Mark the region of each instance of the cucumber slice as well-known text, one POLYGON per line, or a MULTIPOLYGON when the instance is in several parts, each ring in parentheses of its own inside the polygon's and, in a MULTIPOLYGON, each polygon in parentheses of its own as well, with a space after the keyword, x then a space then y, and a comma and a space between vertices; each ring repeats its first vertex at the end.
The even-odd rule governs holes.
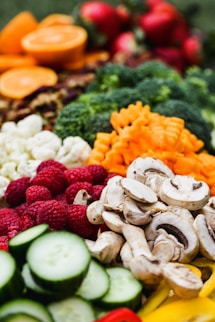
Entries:
POLYGON ((48 306, 48 310, 49 310, 53 317, 55 322, 91 322, 95 321, 96 316, 92 306, 90 302, 80 297, 76 296, 73 296, 58 302, 54 302, 49 304, 48 306))
POLYGON ((53 231, 55 232, 50 232, 43 235, 34 240, 29 247, 26 256, 29 267, 33 277, 38 284, 51 291, 63 291, 67 292, 69 290, 70 294, 78 289, 87 273, 91 258, 89 250, 83 239, 77 235, 67 231, 53 231))
POLYGON ((95 301, 99 299, 104 296, 107 292, 108 290, 110 285, 109 276, 106 270, 99 262, 94 259, 92 259, 86 276, 85 277, 80 287, 76 293, 78 295, 90 301, 95 301))
POLYGON ((143 287, 141 282, 135 278, 131 271, 126 268, 122 267, 111 267, 106 269, 110 277, 110 287, 108 292, 101 298, 99 302, 101 306, 107 309, 112 309, 124 306, 133 310, 137 310, 141 303, 141 300, 143 287))
POLYGON ((54 322, 54 321, 48 309, 40 303, 36 301, 31 300, 22 298, 23 299, 15 299, 3 304, 0 308, 0 321, 2 321, 4 317, 5 318, 11 315, 17 315, 21 313, 29 315, 38 320, 42 322, 54 322))
POLYGON ((8 244, 10 253, 14 256, 18 263, 22 264, 25 262, 26 258, 26 252, 31 242, 43 234, 49 231, 49 225, 47 224, 42 224, 35 226, 21 232, 12 238, 10 239, 8 244))
POLYGON ((13 314, 6 317, 2 319, 1 318, 1 322, 42 322, 42 321, 36 318, 24 313, 20 313, 16 314, 13 314))
POLYGON ((14 298, 19 297, 21 296, 24 290, 24 281, 20 272, 17 267, 16 262, 12 255, 4 250, 0 250, 0 302, 3 303, 14 298))

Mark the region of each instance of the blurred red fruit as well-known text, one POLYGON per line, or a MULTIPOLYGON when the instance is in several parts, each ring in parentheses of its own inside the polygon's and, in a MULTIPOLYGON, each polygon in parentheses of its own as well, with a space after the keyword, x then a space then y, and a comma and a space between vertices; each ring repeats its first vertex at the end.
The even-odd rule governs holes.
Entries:
POLYGON ((161 59, 161 60, 169 65, 174 68, 181 73, 184 69, 184 61, 182 52, 179 48, 169 47, 156 47, 154 51, 155 57, 161 59))
POLYGON ((203 58, 202 45, 201 41, 200 40, 197 36, 188 36, 184 41, 182 47, 183 53, 187 63, 193 65, 198 64, 196 65, 200 64, 203 58))

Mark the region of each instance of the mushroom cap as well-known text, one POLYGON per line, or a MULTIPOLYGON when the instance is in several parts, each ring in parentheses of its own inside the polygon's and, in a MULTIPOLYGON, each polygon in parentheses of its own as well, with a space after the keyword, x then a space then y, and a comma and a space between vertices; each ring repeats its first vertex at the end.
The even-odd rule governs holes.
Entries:
POLYGON ((147 175, 152 174, 158 174, 163 175, 167 177, 173 178, 175 176, 174 175, 171 169, 164 163, 160 160, 152 157, 148 157, 142 158, 144 157, 138 157, 128 166, 126 176, 128 178, 135 179, 142 182, 145 182, 147 175))
POLYGON ((194 222, 194 227, 197 233, 199 241, 199 245, 200 253, 207 258, 211 260, 215 260, 215 235, 213 231, 209 225, 208 224, 206 218, 204 214, 198 214, 195 219, 194 222))
POLYGON ((186 263, 193 259, 197 254, 199 250, 199 243, 197 234, 192 223, 188 220, 179 215, 181 214, 168 211, 158 213, 153 216, 152 220, 145 228, 145 233, 147 241, 153 240, 154 242, 159 234, 159 230, 161 229, 165 230, 168 234, 175 236, 179 243, 184 246, 182 250, 181 249, 180 255, 178 261, 184 263, 186 263))
POLYGON ((138 181, 134 179, 127 178, 123 178, 122 180, 121 178, 120 184, 124 191, 126 195, 127 195, 131 198, 140 202, 151 203, 155 203, 158 199, 158 198, 155 192, 150 188, 143 183, 138 181))
POLYGON ((182 298, 187 299, 193 298, 197 296, 202 287, 203 283, 200 277, 197 276, 190 268, 183 264, 179 263, 174 263, 170 262, 163 265, 162 270, 163 275, 172 289, 174 290, 175 294, 182 298))
POLYGON ((188 209, 193 211, 201 209, 208 201, 210 196, 210 189, 208 185, 204 182, 195 180, 192 176, 179 175, 175 175, 173 179, 168 178, 164 180, 160 188, 159 194, 162 201, 169 205, 176 206, 180 206, 188 209))

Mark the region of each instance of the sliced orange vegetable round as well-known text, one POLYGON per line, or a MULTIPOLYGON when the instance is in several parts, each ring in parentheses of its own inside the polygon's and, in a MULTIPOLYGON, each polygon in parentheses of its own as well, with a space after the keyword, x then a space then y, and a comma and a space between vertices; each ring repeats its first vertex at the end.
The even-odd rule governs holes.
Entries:
POLYGON ((0 75, 0 94, 7 97, 15 99, 21 99, 30 94, 41 86, 46 85, 51 86, 57 83, 58 77, 55 71, 49 68, 37 66, 31 66, 27 67, 21 67, 13 68, 7 71, 0 75))
POLYGON ((72 16, 70 15, 58 13, 54 13, 50 14, 44 18, 39 22, 38 28, 42 28, 47 27, 58 25, 70 25, 72 24, 74 20, 72 16))
POLYGON ((19 54, 23 52, 22 44, 21 43, 22 38, 27 34, 33 31, 38 28, 38 23, 36 19, 32 13, 28 11, 22 11, 9 21, 3 28, 0 33, 0 53, 7 54, 19 54))
POLYGON ((78 60, 79 56, 83 54, 86 45, 87 39, 87 32, 84 28, 77 26, 73 25, 69 26, 53 26, 45 28, 40 28, 30 33, 23 38, 22 43, 23 47, 26 52, 34 57, 39 63, 47 65, 60 64, 65 61, 78 60))
POLYGON ((28 55, 21 55, 4 54, 0 54, 0 73, 4 72, 9 69, 16 67, 24 67, 37 65, 37 61, 32 57, 28 55))

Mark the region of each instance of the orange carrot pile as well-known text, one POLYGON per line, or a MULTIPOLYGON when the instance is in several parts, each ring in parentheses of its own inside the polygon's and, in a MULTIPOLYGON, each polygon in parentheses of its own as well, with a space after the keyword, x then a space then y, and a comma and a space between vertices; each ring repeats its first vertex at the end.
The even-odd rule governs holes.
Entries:
POLYGON ((149 156, 157 158, 161 160, 171 168, 175 174, 190 175, 197 179, 207 182, 211 190, 211 194, 215 196, 215 156, 209 154, 203 150, 205 144, 200 140, 186 128, 183 119, 175 117, 167 117, 151 111, 148 105, 143 106, 141 102, 134 104, 130 104, 127 108, 123 108, 118 112, 113 112, 110 120, 114 130, 110 133, 98 132, 91 155, 87 164, 101 164, 110 172, 116 172, 122 175, 125 175, 128 167, 131 162, 138 157, 145 157, 149 156))

